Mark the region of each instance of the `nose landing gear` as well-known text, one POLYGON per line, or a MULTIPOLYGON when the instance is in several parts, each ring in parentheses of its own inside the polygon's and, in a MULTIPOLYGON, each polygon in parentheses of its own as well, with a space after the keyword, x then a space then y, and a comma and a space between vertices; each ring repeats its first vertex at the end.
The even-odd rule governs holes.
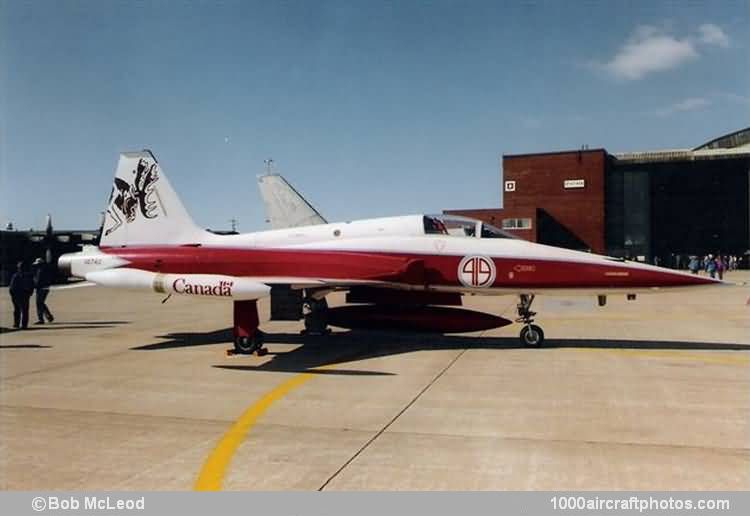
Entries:
POLYGON ((520 333, 520 339, 522 344, 526 347, 541 347, 544 341, 544 331, 537 325, 533 324, 536 313, 530 310, 531 305, 535 297, 534 295, 522 294, 517 306, 518 316, 515 322, 525 324, 520 333))

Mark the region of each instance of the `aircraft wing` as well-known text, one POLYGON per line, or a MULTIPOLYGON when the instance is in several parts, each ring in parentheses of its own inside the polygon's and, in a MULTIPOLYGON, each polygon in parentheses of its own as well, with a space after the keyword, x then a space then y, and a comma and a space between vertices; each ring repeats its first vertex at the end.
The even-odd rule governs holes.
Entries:
POLYGON ((293 290, 309 288, 319 288, 326 287, 331 288, 350 287, 363 285, 370 286, 380 286, 387 285, 389 282, 377 280, 363 280, 323 278, 290 277, 282 276, 246 276, 242 278, 244 279, 264 284, 271 286, 276 285, 289 285, 293 290))
POLYGON ((327 224, 326 219, 298 192, 292 186, 284 177, 278 174, 268 174, 258 176, 258 185, 265 208, 267 220, 271 225, 272 229, 280 229, 321 224, 327 224))
POLYGON ((371 256, 363 256, 359 263, 353 264, 351 268, 342 264, 341 268, 346 268, 339 277, 324 275, 309 277, 257 275, 243 276, 243 280, 249 280, 268 285, 289 285, 294 289, 322 287, 381 286, 387 287, 393 284, 424 285, 425 281, 424 261, 417 259, 406 259, 371 256))

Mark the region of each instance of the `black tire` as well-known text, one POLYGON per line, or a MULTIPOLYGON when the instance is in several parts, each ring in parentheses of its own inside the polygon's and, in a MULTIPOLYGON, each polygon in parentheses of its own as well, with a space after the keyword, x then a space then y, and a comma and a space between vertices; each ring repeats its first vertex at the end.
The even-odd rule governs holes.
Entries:
POLYGON ((245 354, 251 354, 260 348, 263 342, 263 334, 259 331, 257 331, 253 337, 236 337, 234 343, 236 353, 245 354))
POLYGON ((252 352, 252 348, 253 344, 251 339, 247 337, 235 337, 234 342, 235 352, 239 354, 248 354, 252 352))
POLYGON ((545 338, 543 330, 538 325, 529 325, 523 327, 520 333, 520 339, 522 344, 526 347, 537 348, 542 346, 545 338))

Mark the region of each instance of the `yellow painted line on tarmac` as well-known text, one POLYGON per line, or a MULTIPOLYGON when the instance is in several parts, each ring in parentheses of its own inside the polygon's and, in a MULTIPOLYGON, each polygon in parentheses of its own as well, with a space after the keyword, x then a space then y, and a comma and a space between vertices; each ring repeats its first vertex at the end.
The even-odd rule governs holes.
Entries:
POLYGON ((701 353, 690 352, 681 350, 658 350, 636 349, 624 349, 568 348, 577 352, 600 353, 647 358, 682 359, 707 363, 741 365, 746 365, 750 364, 750 356, 747 352, 739 351, 731 351, 727 352, 706 350, 705 352, 701 353))
POLYGON ((244 439, 247 433, 268 408, 276 401, 315 376, 313 373, 300 373, 280 384, 260 398, 239 417, 226 432, 209 455, 203 465, 194 484, 194 491, 217 491, 221 489, 223 480, 235 452, 244 439))

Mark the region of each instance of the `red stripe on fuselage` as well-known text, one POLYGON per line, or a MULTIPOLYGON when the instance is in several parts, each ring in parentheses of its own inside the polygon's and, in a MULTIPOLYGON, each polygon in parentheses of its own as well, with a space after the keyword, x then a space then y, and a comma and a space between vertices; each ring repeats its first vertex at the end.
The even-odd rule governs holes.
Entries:
MULTIPOLYGON (((458 278, 458 266, 463 256, 433 255, 344 251, 322 251, 291 249, 247 249, 207 247, 161 246, 102 248, 103 252, 121 257, 129 262, 128 267, 168 273, 219 274, 233 276, 282 276, 287 277, 390 281, 415 285, 460 286, 458 278)), ((618 288, 691 286, 716 283, 708 278, 680 273, 665 269, 633 267, 626 262, 598 263, 532 258, 492 258, 496 268, 496 276, 492 288, 618 288)), ((472 274, 479 274, 476 262, 472 274)))

